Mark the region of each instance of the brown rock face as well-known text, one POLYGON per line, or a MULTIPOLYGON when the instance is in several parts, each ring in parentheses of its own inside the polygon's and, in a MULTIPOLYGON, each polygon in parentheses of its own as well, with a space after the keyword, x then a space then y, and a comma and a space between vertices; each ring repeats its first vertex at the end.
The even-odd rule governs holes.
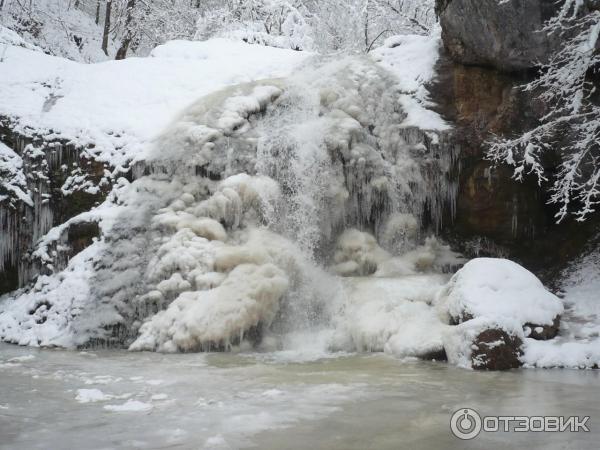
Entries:
POLYGON ((72 256, 77 254, 93 243, 93 239, 100 236, 100 230, 97 222, 81 222, 69 226, 68 231, 68 236, 67 241, 71 248, 72 256))
MULTIPOLYGON (((600 214, 583 223, 567 220, 559 225, 555 223, 555 207, 548 204, 548 195, 538 185, 535 177, 527 177, 523 183, 512 179, 512 169, 507 166, 494 167, 485 158, 489 140, 495 135, 510 136, 528 129, 537 123, 537 119, 544 111, 544 106, 534 97, 519 90, 518 86, 528 81, 528 75, 505 74, 495 70, 478 67, 469 67, 453 62, 447 55, 443 55, 437 67, 438 79, 430 90, 442 116, 454 126, 452 139, 460 151, 453 176, 457 178, 459 185, 454 219, 445 219, 446 226, 442 231, 443 236, 468 257, 486 256, 505 257, 518 261, 546 281, 551 280, 551 274, 580 252, 585 244, 597 231, 600 221, 600 214)), ((551 174, 556 165, 556 160, 550 154, 545 166, 551 174)))
POLYGON ((510 335, 502 329, 489 329, 480 333, 474 340, 472 354, 471 358, 472 362, 472 368, 478 370, 506 370, 520 367, 522 364, 519 358, 523 355, 522 346, 523 342, 519 337, 510 335))

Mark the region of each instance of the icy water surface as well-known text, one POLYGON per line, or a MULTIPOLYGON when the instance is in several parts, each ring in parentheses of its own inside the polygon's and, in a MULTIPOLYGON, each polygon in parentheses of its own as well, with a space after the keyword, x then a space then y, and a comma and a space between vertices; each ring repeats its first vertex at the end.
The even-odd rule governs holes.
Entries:
POLYGON ((168 355, 117 351, 71 352, 59 350, 39 350, 1 344, 0 349, 0 449, 118 449, 131 448, 154 449, 252 448, 271 449, 350 449, 529 448, 598 448, 600 412, 599 375, 597 371, 550 370, 523 370, 504 373, 481 373, 462 370, 440 363, 401 361, 382 355, 350 355, 301 361, 298 354, 287 352, 260 354, 184 354, 168 355), (482 433, 473 441, 460 441, 449 433, 450 414, 462 407, 471 407, 486 415, 590 415, 591 433, 566 434, 548 433, 482 433))

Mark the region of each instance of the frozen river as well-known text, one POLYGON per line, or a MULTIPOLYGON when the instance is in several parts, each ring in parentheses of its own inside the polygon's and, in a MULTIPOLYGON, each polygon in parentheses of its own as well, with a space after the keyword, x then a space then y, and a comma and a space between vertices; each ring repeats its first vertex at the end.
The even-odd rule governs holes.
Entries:
POLYGON ((384 355, 344 355, 311 360, 290 352, 238 354, 180 354, 170 355, 116 351, 73 352, 58 350, 40 350, 1 344, 0 352, 0 449, 155 449, 250 448, 273 449, 435 449, 490 448, 597 449, 600 436, 599 371, 547 370, 522 370, 500 373, 466 371, 445 364, 398 360, 384 355), (452 413, 462 407, 472 407, 482 415, 567 415, 590 416, 590 433, 482 433, 472 441, 461 441, 451 434, 449 424, 452 413))

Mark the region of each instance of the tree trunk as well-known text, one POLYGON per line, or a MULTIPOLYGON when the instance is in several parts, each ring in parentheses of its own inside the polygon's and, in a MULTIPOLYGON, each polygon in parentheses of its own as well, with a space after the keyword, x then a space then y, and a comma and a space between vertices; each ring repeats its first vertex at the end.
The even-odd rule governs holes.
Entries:
POLYGON ((95 21, 96 25, 99 25, 100 18, 100 14, 101 4, 100 0, 97 0, 96 10, 95 21))
POLYGON ((125 34, 122 40, 121 45, 117 52, 115 60, 121 60, 126 58, 126 55, 134 35, 132 28, 132 24, 133 14, 135 6, 135 0, 128 0, 126 10, 125 34))
POLYGON ((111 12, 112 4, 112 0, 107 0, 106 5, 106 11, 105 18, 103 35, 102 44, 102 49, 108 57, 108 44, 110 29, 111 12))

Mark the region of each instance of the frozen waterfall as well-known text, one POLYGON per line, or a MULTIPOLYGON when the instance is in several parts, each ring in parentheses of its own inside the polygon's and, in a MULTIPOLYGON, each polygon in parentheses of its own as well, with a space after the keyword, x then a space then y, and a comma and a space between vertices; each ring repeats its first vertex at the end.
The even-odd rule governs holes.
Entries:
POLYGON ((349 56, 338 60, 315 56, 292 77, 234 86, 203 98, 184 111, 156 141, 144 160, 135 166, 133 183, 122 179, 102 207, 106 213, 102 225, 102 238, 78 255, 78 270, 67 277, 40 280, 30 289, 19 293, 20 301, 11 315, 24 317, 2 330, 6 340, 35 345, 90 346, 125 346, 131 349, 167 352, 248 349, 284 350, 316 345, 320 351, 389 351, 405 356, 427 356, 441 350, 441 334, 446 327, 432 306, 436 289, 446 281, 445 269, 456 264, 459 258, 431 235, 442 220, 444 203, 452 204, 456 187, 447 181, 454 154, 441 133, 402 125, 407 114, 402 105, 396 79, 366 56, 349 56), (72 291, 78 291, 60 308, 51 303, 72 291))

